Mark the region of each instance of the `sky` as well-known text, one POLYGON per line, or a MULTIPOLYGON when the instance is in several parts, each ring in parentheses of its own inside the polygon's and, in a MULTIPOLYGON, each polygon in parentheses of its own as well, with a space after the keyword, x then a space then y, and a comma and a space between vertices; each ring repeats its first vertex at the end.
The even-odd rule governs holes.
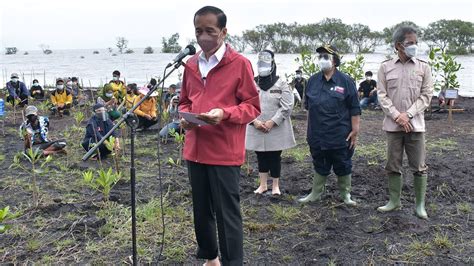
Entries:
POLYGON ((360 23, 367 25, 373 30, 381 30, 405 20, 410 20, 423 27, 439 19, 458 19, 474 22, 474 1, 464 0, 376 0, 329 0, 325 1, 313 0, 245 0, 233 1, 229 0, 209 1, 196 0, 192 1, 174 0, 74 0, 4 0, 0 5, 0 49, 7 47, 17 47, 20 51, 39 50, 41 44, 46 44, 51 49, 104 49, 110 47, 115 48, 116 38, 122 36, 129 40, 128 46, 132 48, 151 47, 161 47, 162 37, 168 37, 175 33, 180 33, 180 44, 184 46, 194 38, 193 15, 200 8, 206 5, 213 5, 222 9, 227 15, 228 34, 239 35, 245 30, 251 29, 260 24, 269 24, 279 22, 304 24, 317 22, 327 17, 340 18, 345 24, 360 23))

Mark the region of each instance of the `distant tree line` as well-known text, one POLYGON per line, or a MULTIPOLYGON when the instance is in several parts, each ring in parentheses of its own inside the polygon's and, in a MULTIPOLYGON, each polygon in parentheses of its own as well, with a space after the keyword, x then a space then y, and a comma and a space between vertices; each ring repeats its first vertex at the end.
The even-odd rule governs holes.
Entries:
POLYGON ((300 53, 304 51, 314 52, 323 43, 330 43, 334 45, 343 53, 372 53, 378 45, 385 44, 391 45, 392 33, 397 26, 404 24, 412 25, 419 30, 419 38, 431 48, 439 48, 445 52, 455 54, 462 54, 473 53, 474 27, 472 22, 457 20, 441 20, 430 23, 425 29, 410 21, 405 21, 393 26, 385 28, 381 31, 372 31, 369 26, 361 24, 355 24, 349 25, 342 22, 342 20, 334 18, 326 18, 319 22, 307 24, 300 24, 296 23, 288 24, 279 22, 265 25, 259 25, 252 29, 243 31, 241 35, 228 35, 228 42, 236 49, 242 52, 249 48, 254 52, 257 52, 267 48, 271 49, 277 53, 300 53))

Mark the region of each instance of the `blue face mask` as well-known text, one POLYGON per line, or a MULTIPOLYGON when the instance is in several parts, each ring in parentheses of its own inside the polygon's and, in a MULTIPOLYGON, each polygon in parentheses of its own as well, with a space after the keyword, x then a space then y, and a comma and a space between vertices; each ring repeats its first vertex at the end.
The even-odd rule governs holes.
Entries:
POLYGON ((33 83, 33 86, 39 86, 39 83, 33 83))
POLYGON ((113 97, 113 93, 107 93, 105 94, 107 98, 108 97, 110 97, 108 98, 113 97))

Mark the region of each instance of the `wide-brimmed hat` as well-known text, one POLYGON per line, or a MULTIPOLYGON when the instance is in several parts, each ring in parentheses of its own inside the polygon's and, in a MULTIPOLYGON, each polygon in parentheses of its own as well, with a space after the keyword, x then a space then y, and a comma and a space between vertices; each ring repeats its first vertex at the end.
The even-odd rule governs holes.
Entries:
MULTIPOLYGON (((149 94, 147 93, 151 90, 150 89, 146 87, 143 87, 141 88, 137 91, 140 91, 138 92, 144 95, 149 94)), ((158 96, 158 92, 155 90, 150 96, 154 97, 158 96)))

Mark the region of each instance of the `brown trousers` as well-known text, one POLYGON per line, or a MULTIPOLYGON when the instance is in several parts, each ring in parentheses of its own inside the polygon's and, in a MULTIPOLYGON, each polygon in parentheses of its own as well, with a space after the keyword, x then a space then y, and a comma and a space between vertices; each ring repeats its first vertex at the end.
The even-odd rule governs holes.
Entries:
POLYGON ((408 133, 402 132, 387 132, 387 163, 385 167, 389 175, 394 175, 401 174, 403 157, 403 153, 405 152, 407 156, 409 168, 412 173, 416 175, 421 175, 426 174, 427 168, 428 168, 425 163, 426 156, 424 132, 412 132, 408 133))

